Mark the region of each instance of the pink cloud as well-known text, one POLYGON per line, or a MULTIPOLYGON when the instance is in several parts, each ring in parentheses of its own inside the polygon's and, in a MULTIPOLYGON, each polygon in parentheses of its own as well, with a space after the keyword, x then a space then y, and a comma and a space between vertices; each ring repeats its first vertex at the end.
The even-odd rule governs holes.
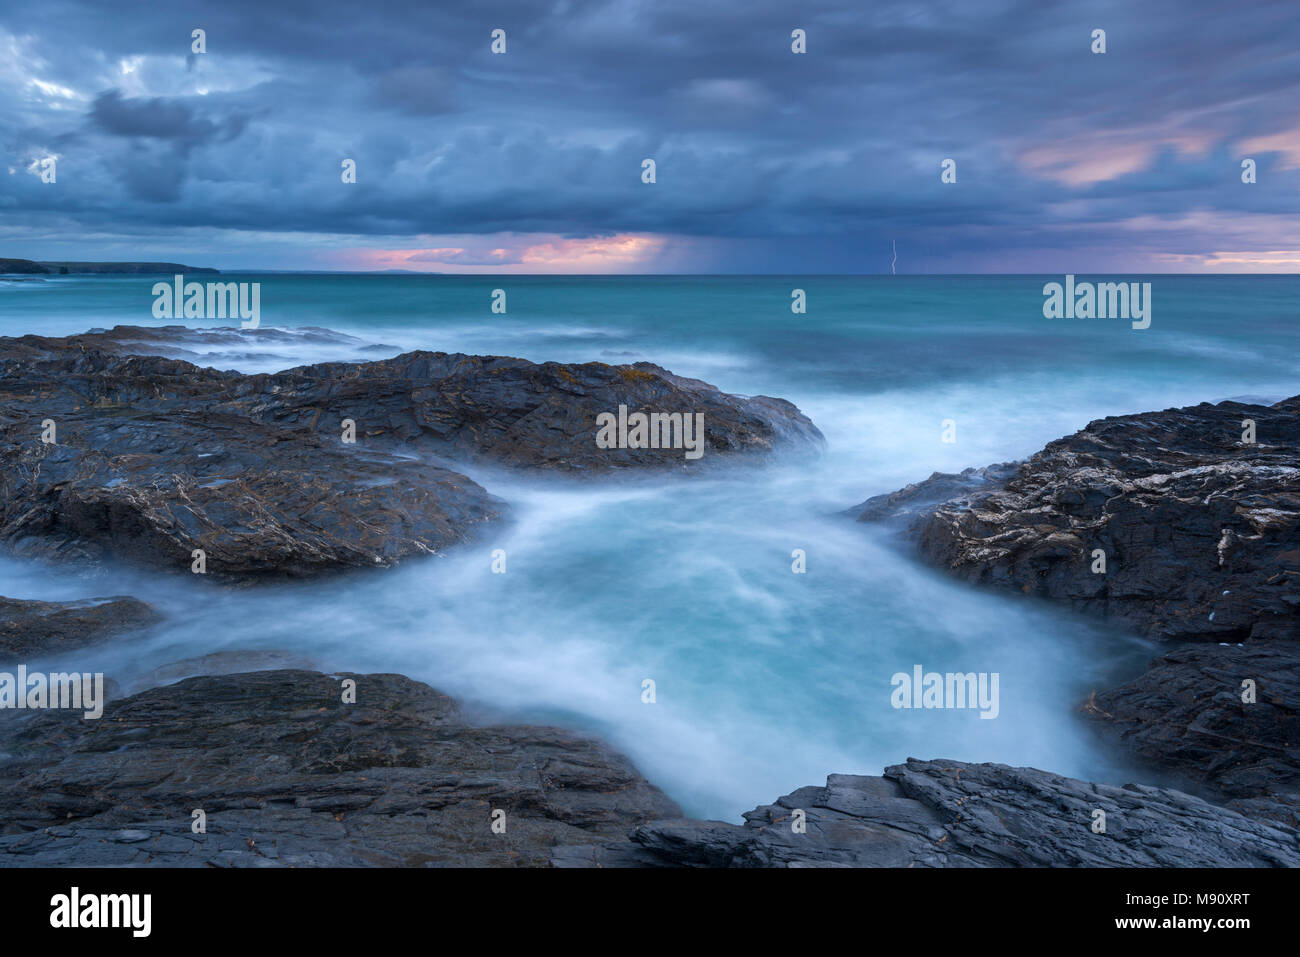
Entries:
POLYGON ((1072 187, 1091 186, 1148 168, 1160 150, 1172 148, 1183 154, 1203 154, 1215 141, 1213 134, 1184 131, 1156 132, 1145 130, 1125 130, 1086 135, 1023 150, 1018 158, 1021 165, 1042 176, 1072 187))
POLYGON ((1266 273, 1287 273, 1300 272, 1300 250, 1274 250, 1270 251, 1219 251, 1203 254, 1162 254, 1155 257, 1159 261, 1193 267, 1198 271, 1213 271, 1218 270, 1239 273, 1251 272, 1266 273))
POLYGON ((1240 142, 1238 148, 1244 156, 1254 153, 1279 152, 1285 157, 1280 169, 1300 169, 1300 126, 1292 130, 1247 139, 1240 142))
POLYGON ((509 236, 503 244, 499 235, 491 245, 473 239, 461 245, 443 245, 411 249, 365 249, 346 252, 345 257, 353 267, 369 270, 408 269, 427 271, 533 273, 579 273, 626 272, 646 263, 665 247, 665 237, 637 234, 621 234, 607 237, 569 238, 543 234, 509 236))

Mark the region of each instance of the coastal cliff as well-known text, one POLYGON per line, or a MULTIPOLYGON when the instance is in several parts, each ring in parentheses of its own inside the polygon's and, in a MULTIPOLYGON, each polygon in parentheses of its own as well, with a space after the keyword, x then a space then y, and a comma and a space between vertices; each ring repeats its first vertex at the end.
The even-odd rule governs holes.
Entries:
POLYGON ((164 262, 86 262, 56 261, 44 262, 21 259, 0 258, 0 275, 60 275, 115 274, 146 275, 158 274, 173 275, 177 274, 214 275, 220 274, 217 269, 164 262))

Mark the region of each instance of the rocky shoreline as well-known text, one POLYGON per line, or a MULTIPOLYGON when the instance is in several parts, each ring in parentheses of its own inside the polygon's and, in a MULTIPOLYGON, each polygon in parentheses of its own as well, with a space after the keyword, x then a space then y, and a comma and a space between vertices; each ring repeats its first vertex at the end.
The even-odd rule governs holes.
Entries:
POLYGON ((1300 395, 1268 406, 1231 401, 1102 419, 1021 462, 938 475, 897 492, 869 499, 855 510, 859 522, 891 524, 922 560, 970 582, 1054 601, 1175 645, 1131 683, 1097 693, 1082 709, 1130 754, 1195 792, 1294 827, 1300 819, 1300 402, 1300 395))
POLYGON ((551 847, 602 838, 614 842, 640 823, 681 813, 672 802, 640 776, 626 759, 591 738, 558 729, 527 726, 474 727, 463 722, 452 699, 400 675, 327 675, 299 669, 190 678, 110 703, 100 721, 80 721, 71 713, 43 712, 6 725, 0 749, 10 755, 0 793, 0 865, 315 866, 538 866, 548 863, 551 847), (356 704, 345 704, 340 689, 345 678, 356 681, 356 704), (491 830, 493 809, 506 812, 504 835, 491 830), (204 814, 204 831, 194 831, 195 810, 204 814))
POLYGON ((1300 402, 1299 396, 1268 406, 1226 402, 1097 420, 1073 435, 1051 443, 1022 463, 996 465, 955 475, 938 474, 898 492, 870 499, 858 508, 860 522, 902 521, 921 558, 967 581, 1047 598, 1087 614, 1097 614, 1159 640, 1235 642, 1296 638, 1300 630, 1300 402), (1253 423, 1254 441, 1242 443, 1245 423, 1253 423), (1104 560, 1103 570, 1093 571, 1098 557, 1104 560))
POLYGON ((110 702, 101 721, 85 722, 66 712, 41 712, 4 725, 0 740, 7 772, 0 784, 0 866, 534 866, 589 867, 948 866, 1300 866, 1297 831, 1172 790, 1132 785, 1120 788, 994 764, 910 760, 877 776, 830 775, 825 786, 803 788, 746 814, 746 825, 688 819, 624 757, 588 735, 539 726, 475 726, 465 722, 450 697, 400 675, 323 674, 304 670, 272 670, 194 677, 110 702), (343 703, 345 682, 355 681, 355 703, 343 703), (1097 810, 1107 815, 1105 833, 1093 832, 1097 810))
MULTIPOLYGON (((783 450, 808 453, 820 449, 822 434, 791 404, 778 398, 733 396, 644 362, 633 365, 532 363, 527 360, 417 352, 374 362, 317 364, 275 374, 243 375, 149 354, 172 329, 120 328, 58 339, 34 336, 0 339, 0 543, 19 555, 84 562, 117 559, 186 572, 202 551, 204 574, 235 579, 310 575, 347 568, 387 566, 473 540, 486 525, 505 519, 508 506, 454 467, 459 462, 580 476, 650 468, 686 471, 734 459, 762 458, 783 450), (703 414, 706 455, 692 463, 676 448, 596 448, 592 426, 598 414, 620 409, 703 414)), ((175 339, 192 346, 195 333, 175 326, 175 339)), ((217 336, 245 335, 236 330, 215 330, 217 336)))
MULTIPOLYGON (((400 675, 324 674, 287 652, 208 657, 162 667, 124 698, 115 692, 98 722, 57 710, 0 714, 0 749, 7 772, 0 787, 0 865, 449 866, 1297 866, 1300 855, 1300 396, 1269 406, 1230 402, 1100 420, 1023 461, 939 476, 862 504, 856 518, 893 527, 922 559, 970 582, 1061 603, 1175 645, 1140 677, 1079 704, 1122 749, 1181 788, 1113 787, 1005 765, 909 759, 878 777, 835 775, 745 814, 746 825, 690 820, 620 754, 588 736, 549 727, 472 725, 447 695, 400 675)), ((251 376, 187 362, 215 342, 238 348, 243 331, 121 328, 76 336, 0 338, 0 544, 13 554, 80 563, 116 560, 188 574, 200 555, 212 580, 245 583, 391 565, 468 542, 509 517, 509 505, 457 469, 470 464, 573 477, 604 477, 646 469, 690 472, 679 449, 596 448, 595 416, 618 409, 704 413, 707 467, 818 452, 822 434, 788 401, 731 395, 653 365, 561 364, 419 351, 366 363, 324 363, 251 376)), ((133 597, 57 603, 0 599, 0 658, 53 654, 152 626, 157 614, 133 597)))

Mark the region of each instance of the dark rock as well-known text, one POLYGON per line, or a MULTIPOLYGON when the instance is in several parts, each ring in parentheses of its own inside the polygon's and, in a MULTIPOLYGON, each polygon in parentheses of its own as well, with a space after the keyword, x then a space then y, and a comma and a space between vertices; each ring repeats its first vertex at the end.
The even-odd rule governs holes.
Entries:
MULTIPOLYGON (((1229 402, 1098 420, 1072 436, 1051 443, 991 487, 978 486, 936 506, 919 508, 910 528, 924 558, 969 581, 1000 586, 1065 602, 1077 609, 1106 615, 1153 637, 1211 641, 1300 636, 1300 396, 1268 407, 1229 402), (1257 445, 1240 444, 1244 418, 1256 421, 1257 445), (1106 574, 1091 572, 1094 549, 1106 552, 1106 574)), ((873 521, 902 513, 918 492, 902 491, 895 509, 879 497, 865 504, 861 519, 873 521)))
POLYGON ((100 721, 62 712, 0 712, 0 749, 9 754, 0 783, 0 865, 317 866, 545 866, 553 845, 615 841, 644 821, 681 814, 673 803, 640 776, 627 759, 588 737, 553 728, 522 726, 471 727, 461 720, 455 702, 427 686, 398 675, 333 675, 285 670, 189 679, 109 703, 100 721), (341 681, 356 680, 356 704, 341 704, 341 681), (191 832, 194 809, 205 811, 207 834, 191 832), (493 809, 505 810, 506 833, 491 831, 493 809))
POLYGON ((276 670, 319 670, 318 663, 298 653, 284 650, 237 649, 217 652, 167 663, 123 682, 126 692, 133 693, 192 677, 276 670))
POLYGON ((1242 812, 1299 824, 1300 798, 1300 653, 1293 642, 1253 642, 1242 645, 1190 645, 1155 659, 1146 673, 1117 689, 1097 693, 1084 709, 1149 765, 1163 769, 1200 791, 1235 801, 1247 801, 1242 812), (1243 702, 1243 680, 1255 682, 1255 703, 1243 702))
POLYGON ((825 787, 806 787, 746 814, 746 825, 689 820, 651 822, 634 830, 629 842, 596 843, 555 849, 551 858, 557 866, 724 867, 1006 867, 1247 867, 1300 865, 1300 831, 1279 824, 1257 821, 1179 791, 1133 785, 1119 787, 1085 782, 1037 770, 1000 765, 909 759, 906 764, 887 768, 883 777, 830 775, 825 787), (1093 833, 1095 810, 1105 811, 1105 833, 1093 833), (795 810, 804 811, 806 832, 794 832, 795 810))
POLYGON ((1185 786, 1258 816, 1294 822, 1299 789, 1296 710, 1300 702, 1300 404, 1300 396, 1267 406, 1229 402, 1098 420, 1072 436, 1054 442, 1023 463, 932 479, 863 504, 860 521, 902 521, 925 559, 967 580, 1054 599, 1082 611, 1101 614, 1152 637, 1198 643, 1159 658, 1148 673, 1120 688, 1094 695, 1084 708, 1141 760, 1185 786), (1255 679, 1260 699, 1254 706, 1241 703, 1241 681, 1255 679), (1245 419, 1254 419, 1257 443, 1240 442, 1245 419), (1094 549, 1105 551, 1105 574, 1092 572, 1094 549))
POLYGON ((631 365, 534 363, 521 359, 417 351, 378 361, 322 363, 271 374, 243 375, 139 356, 140 351, 158 352, 192 347, 217 335, 280 340, 285 330, 206 330, 200 334, 182 327, 149 328, 122 327, 58 339, 30 336, 0 340, 0 370, 30 390, 58 389, 85 403, 139 411, 201 408, 275 427, 293 435, 318 435, 337 443, 344 418, 356 422, 358 444, 373 449, 400 449, 515 467, 590 472, 634 466, 694 467, 736 454, 767 454, 779 449, 818 450, 824 440, 817 428, 788 401, 765 396, 743 397, 723 393, 707 383, 678 376, 648 362, 631 365), (595 445, 597 415, 617 412, 621 404, 630 412, 703 413, 707 448, 703 459, 687 461, 681 449, 600 449, 595 445))
POLYGON ((472 538, 476 528, 503 515, 504 505, 462 474, 415 460, 328 443, 312 435, 287 436, 278 430, 227 415, 198 411, 143 411, 126 404, 116 409, 87 407, 50 413, 58 424, 58 444, 41 443, 39 419, 14 415, 13 406, 0 400, 0 540, 21 555, 90 561, 120 558, 179 571, 191 571, 194 549, 205 552, 206 574, 221 577, 305 575, 338 568, 388 566, 412 556, 433 554, 472 538))
MULTIPOLYGON (((0 541, 22 554, 96 561, 111 555, 178 570, 189 569, 194 550, 206 552, 207 573, 222 576, 306 575, 334 568, 385 566, 467 541, 504 513, 504 505, 464 475, 427 460, 428 455, 539 469, 591 472, 627 467, 690 467, 682 449, 600 449, 595 446, 596 414, 619 408, 703 412, 708 450, 705 459, 818 446, 821 433, 789 403, 768 397, 740 398, 643 363, 633 366, 535 364, 522 360, 419 352, 384 361, 311 365, 268 376, 225 372, 134 351, 194 345, 194 335, 183 329, 118 328, 59 339, 30 336, 0 340, 0 541), (355 422, 356 444, 342 442, 343 420, 355 422), (57 443, 40 441, 47 419, 57 427, 57 443)), ((280 337, 278 330, 249 330, 280 337)))
MULTIPOLYGON (((310 347, 335 347, 357 353, 382 350, 391 354, 399 351, 395 347, 371 343, 354 336, 319 327, 261 328, 248 330, 229 327, 206 328, 169 325, 144 327, 119 326, 109 330, 97 328, 59 340, 67 348, 82 352, 92 351, 115 355, 136 355, 183 359, 200 365, 220 367, 220 363, 265 359, 269 350, 283 352, 310 347)), ((19 346, 15 339, 14 354, 38 356, 49 351, 19 346)), ((32 342, 49 342, 34 336, 32 342)))
POLYGON ((245 404, 257 419, 294 430, 333 431, 342 417, 356 421, 360 440, 381 447, 412 447, 455 459, 534 469, 593 472, 633 467, 694 468, 737 455, 769 454, 780 449, 819 449, 821 432, 792 404, 779 398, 731 396, 702 381, 680 377, 646 361, 631 365, 535 363, 520 359, 417 352, 370 363, 330 363, 288 370, 256 383, 260 396, 245 404), (705 449, 702 459, 686 460, 682 449, 601 449, 595 444, 597 415, 616 412, 622 404, 629 412, 703 413, 705 449))
POLYGON ((912 759, 879 777, 830 775, 825 787, 806 787, 746 814, 746 825, 690 820, 619 755, 591 738, 546 726, 468 726, 451 698, 398 675, 324 675, 308 671, 280 670, 192 678, 109 703, 100 721, 65 712, 0 712, 0 866, 366 866, 621 866, 680 867, 857 866, 1300 866, 1300 831, 1279 821, 1260 821, 1172 789, 1092 784, 1036 770, 912 759), (341 703, 342 679, 356 681, 356 704, 341 703), (492 811, 505 810, 506 833, 492 832, 492 811), (207 832, 191 831, 193 810, 205 811, 207 832), (1105 833, 1092 832, 1097 809, 1106 812, 1105 833), (806 815, 806 833, 791 828, 799 809, 806 815))
POLYGON ((58 602, 13 599, 0 596, 0 661, 15 661, 29 657, 55 655, 80 648, 109 637, 147 628, 161 618, 150 606, 132 597, 118 596, 58 602))
POLYGON ((907 486, 895 492, 875 496, 847 511, 861 522, 887 522, 905 524, 927 514, 937 506, 957 497, 1000 487, 1018 469, 1018 463, 1005 463, 981 468, 968 468, 957 474, 935 472, 927 479, 907 486))
POLYGON ((504 505, 462 474, 409 457, 348 445, 303 432, 292 433, 251 420, 248 415, 214 408, 243 378, 165 358, 108 355, 61 346, 50 349, 0 340, 0 365, 0 540, 17 553, 58 559, 101 560, 113 556, 180 571, 190 571, 194 549, 204 551, 207 575, 236 577, 302 575, 338 568, 387 566, 411 556, 432 554, 472 538, 478 527, 501 516, 504 505), (56 423, 56 443, 41 442, 43 421, 56 423))

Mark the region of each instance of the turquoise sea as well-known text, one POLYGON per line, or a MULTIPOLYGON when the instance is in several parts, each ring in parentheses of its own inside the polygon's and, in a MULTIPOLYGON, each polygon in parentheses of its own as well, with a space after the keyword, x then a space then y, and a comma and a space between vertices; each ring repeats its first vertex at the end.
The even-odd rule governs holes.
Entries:
MULTIPOLYGON (((1138 331, 1122 320, 1042 318, 1043 284, 1064 277, 500 277, 226 274, 221 280, 261 282, 261 327, 324 327, 356 338, 338 343, 222 346, 197 362, 259 372, 328 359, 373 359, 416 348, 567 361, 652 362, 735 393, 779 395, 796 403, 827 435, 822 459, 733 469, 691 481, 650 477, 582 485, 465 467, 466 472, 515 506, 517 521, 490 542, 388 571, 299 585, 229 590, 195 579, 114 567, 93 572, 0 558, 0 595, 53 599, 130 592, 163 608, 171 619, 156 635, 77 655, 79 670, 101 670, 124 681, 167 661, 228 649, 290 649, 332 670, 401 672, 457 696, 482 718, 559 723, 605 736, 692 814, 738 821, 740 812, 836 772, 874 773, 909 756, 1001 761, 1104 781, 1151 780, 1114 762, 1075 712, 1089 692, 1137 672, 1154 648, 1123 632, 1011 594, 973 590, 914 563, 880 530, 855 524, 839 513, 867 498, 930 475, 1019 458, 1099 417, 1237 397, 1274 400, 1300 392, 1300 277, 1077 277, 1152 282, 1152 326, 1138 331), (917 664, 934 671, 998 672, 1000 714, 892 709, 890 677, 917 664), (508 573, 490 574, 492 548, 507 549, 508 573), (807 314, 791 313, 791 290, 806 290, 807 314), (491 313, 492 289, 506 290, 507 314, 491 313), (807 574, 791 573, 793 549, 806 550, 807 574), (657 702, 641 702, 645 678, 656 681, 657 702), (941 442, 943 420, 955 422, 955 443, 941 442)), ((60 335, 119 324, 154 325, 150 276, 0 280, 0 335, 60 335)))

